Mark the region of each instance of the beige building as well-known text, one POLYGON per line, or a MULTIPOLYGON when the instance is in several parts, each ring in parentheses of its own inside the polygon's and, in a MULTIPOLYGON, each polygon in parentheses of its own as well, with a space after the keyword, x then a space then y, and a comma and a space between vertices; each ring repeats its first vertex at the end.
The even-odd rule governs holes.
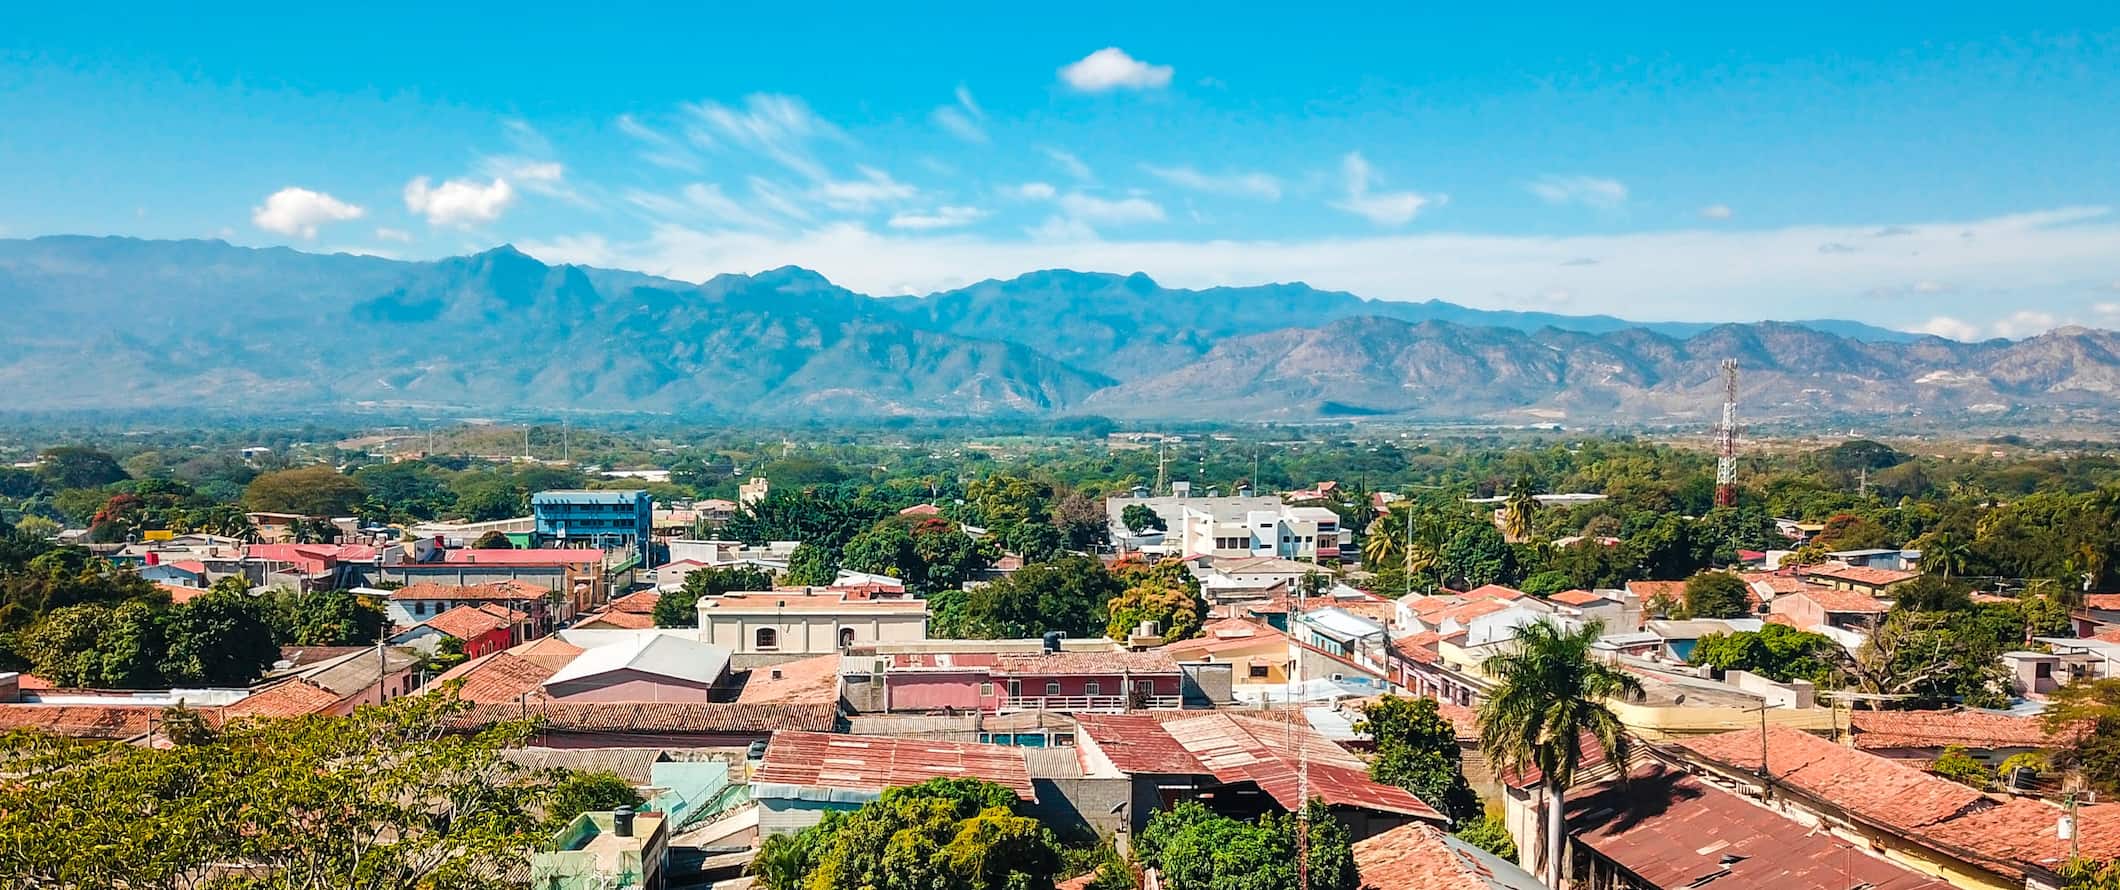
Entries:
POLYGON ((832 590, 802 591, 734 592, 718 597, 702 598, 697 605, 701 640, 743 654, 820 654, 840 651, 855 645, 912 642, 926 639, 926 601, 915 599, 870 599, 832 590))

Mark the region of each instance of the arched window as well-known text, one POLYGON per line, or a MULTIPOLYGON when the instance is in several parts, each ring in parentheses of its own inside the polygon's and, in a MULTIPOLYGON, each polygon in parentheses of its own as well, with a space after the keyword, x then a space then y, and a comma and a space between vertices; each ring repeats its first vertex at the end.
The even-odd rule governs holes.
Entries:
POLYGON ((839 631, 839 645, 841 649, 849 648, 855 643, 855 632, 853 628, 841 628, 839 631))
POLYGON ((754 648, 760 650, 768 650, 777 649, 778 637, 777 629, 769 628, 761 628, 756 631, 754 648))

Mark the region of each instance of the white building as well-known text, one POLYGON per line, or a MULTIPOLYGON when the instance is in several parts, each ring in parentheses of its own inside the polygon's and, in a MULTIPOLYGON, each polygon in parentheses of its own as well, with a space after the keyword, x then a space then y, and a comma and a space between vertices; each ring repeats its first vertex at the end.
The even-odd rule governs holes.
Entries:
POLYGON ((920 599, 874 599, 850 596, 835 590, 805 591, 734 592, 698 601, 700 640, 744 654, 821 654, 841 651, 853 645, 910 642, 926 639, 927 603, 920 599))
POLYGON ((1106 499, 1111 538, 1133 549, 1159 550, 1173 555, 1231 557, 1259 556, 1314 561, 1337 562, 1343 537, 1338 515, 1325 507, 1289 507, 1276 497, 1118 497, 1106 499), (1148 507, 1163 521, 1166 529, 1136 534, 1125 526, 1122 516, 1127 508, 1136 505, 1148 507))

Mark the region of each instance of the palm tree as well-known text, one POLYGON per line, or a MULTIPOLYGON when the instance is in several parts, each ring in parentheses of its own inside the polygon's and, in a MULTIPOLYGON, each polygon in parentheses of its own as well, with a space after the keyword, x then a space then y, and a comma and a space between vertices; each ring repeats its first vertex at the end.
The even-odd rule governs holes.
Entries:
POLYGON ((1939 529, 1928 536, 1922 547, 1922 562, 1928 568, 1939 573, 1946 581, 1956 573, 1963 573, 1970 559, 1971 551, 1968 542, 1946 529, 1939 529))
POLYGON ((1613 698, 1639 699, 1644 691, 1638 679, 1592 655, 1591 646, 1603 632, 1600 622, 1592 622, 1572 633, 1545 619, 1520 628, 1512 652, 1489 657, 1481 667, 1496 683, 1479 709, 1477 718, 1483 752, 1496 766, 1522 772, 1536 768, 1549 808, 1546 817, 1544 864, 1549 888, 1562 887, 1561 858, 1564 834, 1564 791, 1573 781, 1584 754, 1584 737, 1592 738, 1605 749, 1607 762, 1619 765, 1624 778, 1629 745, 1622 723, 1606 703, 1613 698))
POLYGON ((1540 506, 1529 482, 1521 476, 1513 485, 1505 503, 1502 518, 1504 532, 1510 542, 1523 541, 1531 536, 1533 516, 1540 506))
POLYGON ((1403 560, 1404 556, 1405 523, 1408 518, 1408 511, 1390 510, 1370 524, 1366 530, 1362 548, 1362 556, 1367 567, 1373 571, 1403 560))

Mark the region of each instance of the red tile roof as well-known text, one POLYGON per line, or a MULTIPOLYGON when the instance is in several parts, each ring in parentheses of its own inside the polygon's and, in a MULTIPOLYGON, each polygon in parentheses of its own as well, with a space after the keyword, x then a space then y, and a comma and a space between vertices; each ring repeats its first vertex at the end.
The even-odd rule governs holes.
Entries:
POLYGON ((578 628, 645 629, 655 627, 653 617, 649 614, 608 609, 603 611, 588 614, 578 618, 572 626, 578 628))
POLYGON ((1542 887, 1538 880, 1514 865, 1473 848, 1423 823, 1407 824, 1352 844, 1352 854, 1363 890, 1537 890, 1542 887))
POLYGON ((651 615, 662 597, 661 592, 654 590, 645 590, 614 598, 609 604, 609 610, 616 611, 651 615))
POLYGON ((1953 745, 1976 749, 2053 747, 2070 743, 2073 734, 2048 733, 2041 719, 1991 712, 1967 710, 1922 710, 1918 711, 1854 711, 1851 718, 1855 746, 1862 749, 1943 747, 1953 745))
POLYGON ((776 785, 880 792, 888 788, 913 786, 933 778, 976 778, 1008 787, 1024 800, 1036 800, 1023 748, 893 737, 848 735, 808 732, 775 732, 752 780, 755 785, 776 785))
POLYGON ((519 701, 524 696, 540 692, 543 683, 558 670, 545 667, 510 652, 499 652, 465 662, 443 673, 428 684, 428 689, 440 689, 440 684, 460 680, 464 683, 457 693, 458 697, 464 701, 481 704, 519 701))
POLYGON ((2106 642, 2120 643, 2120 627, 2114 627, 2095 634, 2088 638, 2095 640, 2106 642))
POLYGON ((1804 577, 1820 577, 1868 586, 1881 587, 1906 581, 1919 577, 1919 572, 1886 569, 1863 566, 1851 566, 1840 563, 1825 563, 1799 569, 1804 577))
POLYGON ((425 620, 421 624, 460 640, 472 640, 496 630, 511 628, 511 622, 481 609, 465 605, 458 605, 425 620))
POLYGON ((1048 654, 1000 654, 995 659, 992 673, 1004 676, 1113 675, 1122 673, 1137 674, 1177 674, 1181 670, 1168 653, 1155 650, 1143 651, 1111 651, 1091 652, 1065 651, 1048 654))
POLYGON ((2083 598, 2085 608, 2102 611, 2120 611, 2120 592, 2110 594, 2086 594, 2083 598))
POLYGON ((1810 600, 1826 612, 1834 613, 1882 614, 1890 611, 1890 604, 1873 596, 1857 591, 1846 591, 1814 586, 1806 589, 1778 596, 1775 602, 1799 597, 1810 600))
POLYGON ((225 717, 287 718, 305 716, 331 709, 344 700, 341 696, 306 680, 297 678, 278 683, 256 692, 225 708, 223 712, 225 717))
POLYGON ((1954 885, 1887 861, 1830 834, 1812 831, 1776 812, 1674 770, 1653 766, 1636 773, 1627 784, 1609 781, 1575 790, 1567 801, 1568 822, 1578 841, 1655 887, 1677 888, 1706 886, 1782 890, 1841 890, 1859 885, 1877 890, 1947 890, 1954 885))
POLYGON ((552 589, 522 581, 510 579, 502 581, 475 585, 451 585, 428 582, 411 583, 390 592, 389 598, 394 601, 421 600, 453 600, 470 601, 485 600, 522 602, 541 600, 553 593, 552 589))
POLYGON ((476 564, 510 566, 599 565, 602 561, 602 551, 590 549, 466 549, 443 550, 444 562, 450 564, 476 564))
POLYGON ((729 734, 764 735, 779 732, 829 732, 836 727, 839 715, 836 704, 782 703, 774 704, 716 703, 600 703, 554 702, 535 695, 526 704, 514 702, 476 705, 450 720, 453 727, 472 728, 529 718, 539 721, 540 731, 612 735, 729 734))
MULTIPOLYGON (((1987 798, 1975 789, 1890 759, 1855 750, 1799 730, 1776 726, 1767 732, 1766 754, 1770 773, 1777 782, 1802 791, 1850 813, 1896 830, 1913 831, 1942 822, 1987 805, 1987 798)), ((1706 759, 1749 774, 1759 772, 1762 734, 1757 728, 1679 740, 1677 744, 1706 759)))
POLYGON ((72 705, 0 704, 0 731, 28 729, 65 737, 112 740, 130 739, 146 734, 165 708, 158 706, 126 705, 72 705))
POLYGON ((835 653, 820 655, 753 669, 737 697, 739 703, 837 702, 839 698, 839 655, 835 653))
POLYGON ((1650 581, 1626 581, 1625 589, 1646 601, 1660 596, 1675 599, 1683 598, 1685 585, 1683 580, 1666 580, 1650 581))
POLYGON ((1526 596, 1523 592, 1514 588, 1496 584, 1486 584, 1466 592, 1462 595, 1469 599, 1481 599, 1518 600, 1526 596))
POLYGON ((1569 590, 1554 594, 1548 598, 1552 601, 1575 606, 1581 606, 1596 602, 1607 601, 1604 596, 1585 590, 1569 590))
POLYGON ((1161 720, 1154 716, 1142 714, 1084 714, 1075 715, 1081 732, 1120 771, 1129 774, 1202 775, 1209 773, 1195 757, 1165 731, 1161 720))
POLYGON ((1391 812, 1439 822, 1445 820, 1433 808, 1406 790, 1370 780, 1366 762, 1306 725, 1289 722, 1275 722, 1225 712, 1164 721, 1163 729, 1223 783, 1252 782, 1292 812, 1304 804, 1297 774, 1296 752, 1301 751, 1308 762, 1310 794, 1328 804, 1391 812))
POLYGON ((1483 599, 1469 602, 1443 612, 1435 616, 1425 616, 1432 623, 1440 623, 1446 621, 1455 621, 1463 623, 1484 615, 1502 611, 1510 608, 1510 603, 1496 599, 1483 599))
POLYGON ((1750 572, 1739 575, 1749 585, 1763 585, 1771 592, 1777 595, 1799 591, 1814 586, 1798 577, 1778 572, 1750 572))
MULTIPOLYGON (((2070 842, 2059 837, 2057 826, 2064 813, 2059 806, 2027 798, 2012 798, 2000 805, 1953 819, 1928 829, 1928 835, 1936 840, 1976 852, 1987 859, 1985 866, 2011 877, 2021 877, 2027 864, 2051 871, 2059 868, 2068 858, 2070 842)), ((2082 857, 2093 862, 2120 859, 2120 803, 2106 803, 2078 808, 2078 840, 2082 857)))
POLYGON ((172 604, 181 605, 207 593, 208 589, 158 582, 156 586, 169 594, 172 604))
POLYGON ((549 636, 510 648, 508 653, 555 672, 569 663, 585 650, 581 647, 575 646, 556 636, 549 636))
POLYGON ((1266 624, 1242 618, 1227 618, 1203 626, 1200 636, 1167 644, 1159 650, 1175 658, 1186 658, 1200 654, 1264 644, 1286 644, 1289 638, 1280 631, 1266 624))

